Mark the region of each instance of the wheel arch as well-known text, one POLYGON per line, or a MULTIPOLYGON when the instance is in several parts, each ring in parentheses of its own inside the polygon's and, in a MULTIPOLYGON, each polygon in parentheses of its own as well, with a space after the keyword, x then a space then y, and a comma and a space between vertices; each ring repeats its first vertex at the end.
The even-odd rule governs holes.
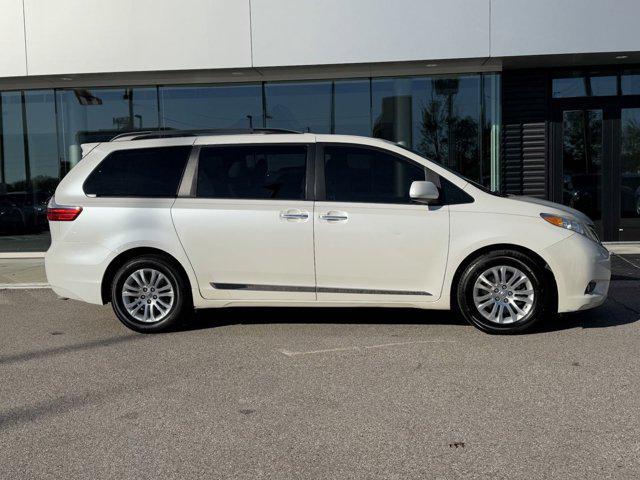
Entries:
MULTIPOLYGON (((110 293, 111 283, 118 269, 128 261, 134 258, 144 255, 157 255, 163 257, 172 264, 183 278, 187 285, 192 285, 189 276, 180 262, 171 254, 163 250, 152 247, 134 247, 118 254, 109 264, 103 276, 101 284, 101 295, 102 303, 106 304, 110 302, 110 293)), ((186 293, 190 295, 190 290, 186 293)))
POLYGON ((499 250, 511 250, 519 252, 528 256, 543 269, 546 281, 550 282, 552 286, 551 290, 553 306, 551 307, 557 310, 558 298, 558 286, 554 274, 546 260, 534 251, 521 245, 505 243, 498 243, 484 246, 470 253, 459 263, 453 276, 449 291, 452 308, 457 308, 456 293, 456 289, 461 276, 468 265, 481 256, 492 251, 499 250))

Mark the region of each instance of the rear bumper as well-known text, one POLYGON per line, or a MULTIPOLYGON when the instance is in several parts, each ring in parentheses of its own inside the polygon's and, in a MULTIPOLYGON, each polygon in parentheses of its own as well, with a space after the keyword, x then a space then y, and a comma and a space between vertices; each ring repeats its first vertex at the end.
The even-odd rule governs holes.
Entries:
POLYGON ((611 274, 610 256, 605 247, 592 241, 581 235, 575 234, 559 242, 541 252, 547 261, 555 277, 558 289, 558 312, 562 313, 589 309, 601 305, 607 298, 611 274), (595 288, 589 293, 585 293, 589 282, 595 282, 595 288))
POLYGON ((112 253, 109 249, 96 245, 73 243, 53 243, 45 255, 45 267, 47 279, 55 293, 63 297, 79 300, 95 304, 102 304, 101 282, 109 259, 112 253))

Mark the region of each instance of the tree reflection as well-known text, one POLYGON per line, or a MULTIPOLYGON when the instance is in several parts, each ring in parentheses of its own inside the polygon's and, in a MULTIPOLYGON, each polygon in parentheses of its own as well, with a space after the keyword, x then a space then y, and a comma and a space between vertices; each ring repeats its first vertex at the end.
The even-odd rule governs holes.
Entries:
MULTIPOLYGON (((382 109, 374 124, 373 133, 376 137, 400 142, 414 148, 426 157, 454 169, 471 178, 480 180, 479 139, 480 135, 479 118, 479 105, 470 105, 461 98, 461 80, 457 78, 428 79, 428 87, 425 98, 415 98, 411 95, 399 95, 382 98, 382 109), (415 121, 412 111, 414 104, 417 105, 415 121)), ((475 82, 467 86, 474 94, 477 86, 475 82)))
POLYGON ((600 219, 601 215, 600 199, 601 195, 602 137, 602 110, 576 110, 563 112, 563 203, 584 212, 592 219, 600 219))

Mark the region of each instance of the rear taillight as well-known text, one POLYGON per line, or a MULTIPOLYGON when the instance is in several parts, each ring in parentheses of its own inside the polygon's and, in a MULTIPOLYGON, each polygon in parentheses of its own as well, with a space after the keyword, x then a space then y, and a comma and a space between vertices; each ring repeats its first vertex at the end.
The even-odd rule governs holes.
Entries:
POLYGON ((60 205, 56 204, 53 198, 48 202, 47 213, 47 217, 48 221, 74 221, 78 217, 82 210, 82 207, 74 206, 70 206, 60 205))

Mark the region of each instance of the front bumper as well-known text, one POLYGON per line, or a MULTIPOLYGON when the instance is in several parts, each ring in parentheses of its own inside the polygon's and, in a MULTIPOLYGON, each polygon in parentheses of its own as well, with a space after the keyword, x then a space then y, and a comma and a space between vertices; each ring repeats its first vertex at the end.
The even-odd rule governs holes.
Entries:
POLYGON ((604 246, 594 242, 579 234, 575 234, 545 249, 542 253, 553 273, 558 287, 558 312, 562 313, 589 309, 601 305, 606 299, 609 287, 611 274, 610 254, 604 246), (585 293, 590 282, 595 282, 595 288, 589 293, 585 293))

